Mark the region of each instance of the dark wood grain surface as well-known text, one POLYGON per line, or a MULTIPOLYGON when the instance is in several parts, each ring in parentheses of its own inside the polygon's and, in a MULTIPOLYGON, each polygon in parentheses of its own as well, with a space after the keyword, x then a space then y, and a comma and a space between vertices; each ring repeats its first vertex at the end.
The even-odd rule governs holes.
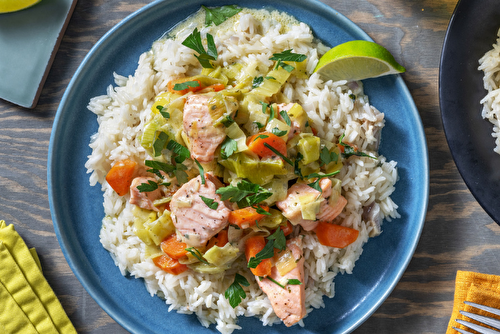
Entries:
MULTIPOLYGON (((453 306, 454 280, 457 270, 469 270, 500 275, 500 228, 480 207, 465 185, 451 157, 441 123, 438 96, 438 72, 441 50, 447 26, 458 0, 322 0, 353 21, 377 42, 385 46, 407 70, 403 77, 409 88, 422 118, 429 150, 430 166, 430 196, 427 217, 417 250, 401 280, 385 302, 355 333, 444 333, 453 306)), ((25 109, 4 101, 0 100, 0 218, 14 224, 29 246, 35 246, 39 252, 46 277, 59 298, 79 333, 127 333, 124 329, 106 314, 92 299, 73 274, 62 253, 56 238, 50 214, 47 191, 47 156, 51 128, 57 108, 67 85, 90 48, 110 29, 129 14, 142 7, 150 1, 80 0, 77 4, 49 74, 36 109, 25 109)))

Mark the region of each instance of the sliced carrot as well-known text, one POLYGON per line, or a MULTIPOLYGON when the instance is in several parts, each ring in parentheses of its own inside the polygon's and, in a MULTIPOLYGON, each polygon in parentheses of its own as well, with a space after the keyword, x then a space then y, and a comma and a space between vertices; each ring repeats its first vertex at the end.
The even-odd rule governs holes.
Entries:
POLYGON ((264 144, 266 144, 272 147, 282 155, 286 157, 287 155, 287 150, 286 143, 283 139, 272 133, 268 132, 263 132, 255 134, 248 139, 247 143, 249 150, 257 154, 259 157, 264 158, 278 155, 275 153, 264 144))
POLYGON ((339 248, 343 248, 349 245, 354 242, 358 238, 359 232, 358 230, 351 228, 322 221, 321 221, 316 228, 315 232, 316 232, 318 239, 321 244, 326 246, 339 248))
MULTIPOLYGON (((248 262, 251 258, 256 256, 265 246, 266 242, 263 236, 253 236, 246 240, 245 247, 245 255, 248 262)), ((262 260, 259 265, 255 268, 250 268, 253 274, 260 277, 264 277, 271 274, 272 263, 270 258, 262 260)))
POLYGON ((293 226, 288 220, 285 225, 280 225, 280 229, 283 230, 284 235, 287 236, 293 232, 293 226))
MULTIPOLYGON (((257 212, 255 208, 251 207, 247 207, 241 209, 235 210, 230 212, 228 218, 229 223, 235 225, 239 226, 241 228, 247 228, 256 224, 260 220, 266 216, 265 214, 261 214, 257 212)), ((265 211, 269 212, 269 207, 265 206, 259 206, 265 211)))
POLYGON ((210 239, 207 244, 207 250, 213 247, 214 246, 223 247, 227 244, 228 240, 228 231, 226 230, 221 230, 218 234, 210 239))
POLYGON ((160 245, 163 252, 167 254, 169 256, 174 259, 179 259, 187 255, 188 251, 186 251, 186 248, 188 248, 187 244, 183 242, 178 241, 177 238, 176 234, 174 233, 163 240, 160 245))
POLYGON ((167 255, 161 255, 152 259, 155 265, 168 273, 175 275, 177 275, 187 270, 188 269, 187 265, 181 264, 177 259, 173 259, 167 255))
POLYGON ((216 92, 220 91, 225 89, 225 85, 223 84, 215 84, 208 86, 205 88, 210 88, 214 90, 216 92))
POLYGON ((134 161, 127 159, 117 161, 106 175, 106 180, 108 183, 118 195, 123 196, 129 192, 130 186, 134 176, 135 170, 137 163, 134 161))
POLYGON ((184 78, 173 80, 169 82, 168 81, 167 88, 169 92, 171 92, 183 95, 188 93, 189 92, 195 92, 201 90, 205 88, 202 84, 200 80, 196 79, 197 80, 192 80, 192 78, 188 77, 184 78), (190 81, 194 81, 198 83, 198 86, 194 87, 189 87, 185 89, 181 90, 176 90, 174 89, 176 84, 180 84, 185 83, 190 81))

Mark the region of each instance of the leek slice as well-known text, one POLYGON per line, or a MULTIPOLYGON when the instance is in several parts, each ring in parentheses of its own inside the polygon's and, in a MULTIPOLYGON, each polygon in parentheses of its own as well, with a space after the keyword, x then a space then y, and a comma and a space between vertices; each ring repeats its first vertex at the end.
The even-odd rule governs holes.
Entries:
POLYGON ((291 74, 291 73, 281 67, 279 67, 272 70, 265 76, 262 84, 256 88, 252 90, 252 93, 263 98, 272 96, 280 91, 283 84, 287 81, 291 74))
POLYGON ((286 249, 284 252, 278 253, 275 256, 275 265, 277 269, 280 276, 284 276, 292 270, 297 267, 297 263, 293 254, 290 249, 286 249))
POLYGON ((210 264, 220 267, 227 265, 233 262, 239 255, 239 249, 233 246, 229 243, 225 243, 227 244, 222 247, 214 246, 209 249, 203 256, 210 264))
POLYGON ((249 148, 248 147, 246 143, 246 135, 241 129, 236 122, 233 122, 229 127, 225 128, 225 132, 228 137, 236 141, 237 145, 237 151, 235 152, 241 152, 245 151, 249 148))
POLYGON ((291 127, 284 122, 276 118, 274 118, 266 124, 266 131, 274 133, 273 131, 277 131, 275 129, 278 131, 285 131, 285 133, 279 137, 286 141, 285 142, 288 140, 288 135, 290 131, 291 127))

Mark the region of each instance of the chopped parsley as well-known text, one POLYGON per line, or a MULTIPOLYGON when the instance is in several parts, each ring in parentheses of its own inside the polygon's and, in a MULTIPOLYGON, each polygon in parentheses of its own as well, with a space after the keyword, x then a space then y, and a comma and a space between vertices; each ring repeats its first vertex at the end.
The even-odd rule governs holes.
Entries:
POLYGON ((164 118, 168 119, 170 118, 170 114, 166 111, 167 108, 163 106, 157 105, 156 107, 159 112, 164 118))
POLYGON ((271 132, 276 135, 276 136, 281 137, 287 134, 287 131, 285 130, 281 130, 277 127, 276 127, 274 128, 273 128, 271 132))
POLYGON ((200 196, 200 197, 203 201, 210 209, 215 210, 218 208, 219 203, 217 202, 213 199, 208 198, 201 195, 200 196))
POLYGON ((145 160, 145 164, 146 166, 151 168, 152 169, 146 171, 151 172, 161 177, 162 177, 160 171, 162 171, 167 174, 171 174, 172 173, 176 170, 176 166, 166 163, 158 161, 152 160, 145 160))
POLYGON ((332 162, 334 162, 338 161, 339 155, 335 152, 330 152, 327 147, 323 147, 320 152, 320 166, 327 165, 332 162))
POLYGON ((199 163, 197 159, 194 159, 194 160, 197 165, 198 166, 201 179, 201 184, 204 185, 205 185, 206 181, 205 179, 204 170, 200 163, 199 163))
POLYGON ((221 122, 226 128, 233 124, 234 123, 234 119, 230 116, 232 115, 228 115, 224 117, 221 121, 221 122))
POLYGON ((352 156, 368 157, 377 160, 377 158, 369 155, 363 152, 359 151, 357 147, 354 147, 348 144, 343 142, 344 135, 343 133, 339 139, 339 144, 343 146, 344 150, 343 149, 342 155, 344 158, 348 158, 352 156))
POLYGON ((275 111, 272 105, 268 106, 270 107, 270 114, 268 122, 270 122, 275 116, 275 111))
POLYGON ((285 122, 288 126, 291 126, 291 118, 290 120, 289 116, 285 110, 281 110, 283 111, 280 111, 280 114, 285 122))
POLYGON ((144 192, 150 192, 155 190, 158 189, 158 183, 154 181, 150 180, 148 180, 148 183, 143 183, 137 186, 137 188, 141 193, 144 192))
POLYGON ((239 208, 243 208, 245 207, 252 206, 261 202, 272 196, 271 192, 257 184, 255 184, 245 180, 241 180, 236 186, 231 185, 217 189, 216 193, 220 195, 222 201, 229 200, 234 203, 238 204, 239 208))
POLYGON ((302 285, 302 282, 300 280, 296 279, 289 279, 287 283, 287 285, 302 285))
POLYGON ((174 159, 176 163, 181 163, 190 156, 190 153, 188 149, 174 140, 170 140, 167 145, 167 149, 171 150, 175 155, 174 159))
POLYGON ((238 146, 236 141, 228 137, 224 140, 224 141, 221 146, 221 157, 224 159, 226 159, 236 152, 238 146))
POLYGON ((281 250, 286 250, 286 239, 284 233, 282 229, 278 228, 274 233, 266 238, 268 241, 262 250, 253 257, 250 258, 247 265, 248 268, 255 268, 264 260, 270 258, 274 256, 274 248, 281 250))
POLYGON ((311 187, 319 191, 320 192, 322 192, 322 190, 320 186, 319 185, 320 180, 323 178, 333 176, 339 173, 341 171, 337 171, 327 174, 323 174, 313 173, 306 176, 304 178, 308 179, 313 178, 317 178, 317 180, 313 182, 308 184, 311 187))
POLYGON ((262 113, 264 113, 265 114, 267 110, 267 107, 270 106, 266 103, 262 101, 258 102, 262 105, 262 113))
POLYGON ((294 163, 273 147, 267 143, 264 143, 264 146, 271 150, 274 153, 280 157, 286 162, 290 165, 293 166, 294 166, 294 163))
POLYGON ((205 22, 206 26, 210 26, 213 22, 217 26, 221 24, 229 18, 240 12, 243 9, 235 5, 227 5, 220 7, 212 8, 208 8, 202 5, 205 10, 205 22))
POLYGON ((210 61, 217 60, 217 55, 218 57, 216 46, 212 35, 207 33, 206 37, 207 41, 207 51, 204 47, 201 38, 201 34, 196 27, 191 34, 182 42, 183 45, 193 50, 199 54, 198 56, 195 56, 204 68, 214 68, 210 61))
POLYGON ((160 156, 161 155, 161 151, 164 149, 167 142, 169 138, 168 134, 167 134, 164 132, 160 132, 158 136, 154 142, 153 143, 153 156, 156 157, 160 156))
POLYGON ((246 294, 242 286, 249 286, 250 284, 246 278, 236 272, 234 281, 228 288, 225 292, 224 297, 229 300, 230 305, 234 308, 240 304, 242 299, 246 298, 246 294))
POLYGON ((255 77, 252 82, 252 89, 254 89, 260 86, 263 82, 264 78, 261 76, 257 76, 259 77, 255 77))
POLYGON ((291 49, 282 52, 273 54, 273 57, 269 58, 270 60, 279 61, 286 61, 301 62, 308 58, 307 57, 306 55, 302 54, 293 53, 291 49))
POLYGON ((180 83, 176 83, 173 88, 173 90, 177 91, 181 91, 187 89, 191 87, 199 87, 200 85, 201 84, 197 81, 185 81, 187 82, 180 83))

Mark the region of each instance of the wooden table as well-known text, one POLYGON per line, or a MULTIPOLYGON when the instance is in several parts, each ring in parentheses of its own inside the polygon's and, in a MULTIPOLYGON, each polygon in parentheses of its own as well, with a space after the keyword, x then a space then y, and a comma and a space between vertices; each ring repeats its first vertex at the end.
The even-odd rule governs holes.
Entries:
MULTIPOLYGON (((377 42, 388 48, 408 70, 403 76, 417 105, 425 128, 430 156, 430 200, 425 224, 417 250, 402 279, 385 302, 355 333, 444 333, 453 305, 454 281, 457 270, 470 270, 499 275, 500 228, 480 207, 465 185, 451 157, 441 123, 438 96, 438 71, 441 49, 448 23, 458 0, 354 0, 348 1, 322 0, 357 24, 377 42)), ((0 100, 0 218, 14 224, 29 246, 35 246, 39 252, 46 276, 79 333, 126 333, 124 329, 107 315, 94 301, 83 288, 68 266, 57 241, 52 223, 47 194, 47 157, 50 133, 56 110, 68 83, 90 48, 111 28, 129 14, 150 2, 145 0, 83 0, 78 2, 50 72, 37 107, 30 110, 0 100)))

